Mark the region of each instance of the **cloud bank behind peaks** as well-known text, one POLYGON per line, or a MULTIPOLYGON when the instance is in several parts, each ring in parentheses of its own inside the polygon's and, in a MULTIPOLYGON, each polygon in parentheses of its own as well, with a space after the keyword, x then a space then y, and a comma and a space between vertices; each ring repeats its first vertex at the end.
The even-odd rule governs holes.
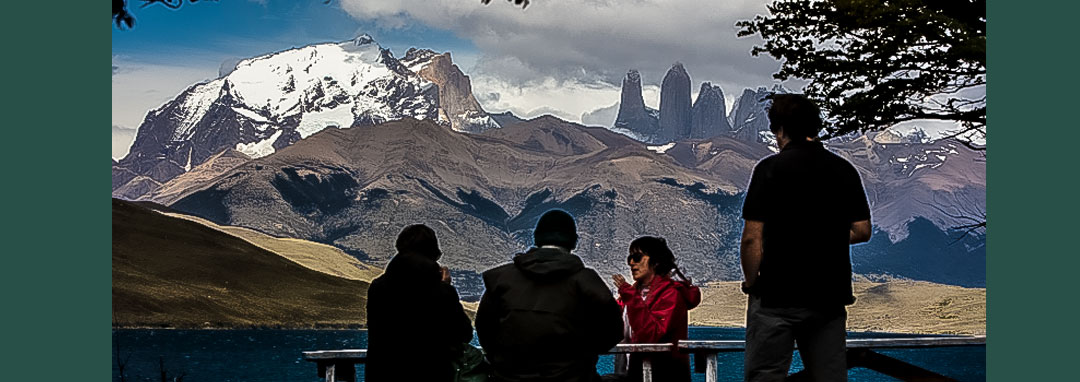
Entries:
POLYGON ((618 100, 618 89, 627 70, 632 68, 641 71, 645 84, 658 85, 667 69, 676 61, 683 62, 690 74, 695 88, 702 81, 725 84, 725 93, 741 92, 741 88, 768 85, 780 64, 766 56, 754 57, 748 53, 760 40, 753 38, 737 38, 735 22, 766 12, 764 0, 713 1, 709 0, 664 1, 660 0, 534 0, 526 10, 498 1, 485 6, 474 0, 342 0, 341 7, 351 16, 389 30, 407 29, 416 24, 447 31, 472 42, 479 50, 474 68, 463 68, 473 79, 475 93, 497 93, 499 99, 483 104, 494 111, 510 110, 527 117, 541 109, 571 120, 579 120, 582 113, 608 106, 618 100), (529 100, 545 100, 534 105, 529 100))

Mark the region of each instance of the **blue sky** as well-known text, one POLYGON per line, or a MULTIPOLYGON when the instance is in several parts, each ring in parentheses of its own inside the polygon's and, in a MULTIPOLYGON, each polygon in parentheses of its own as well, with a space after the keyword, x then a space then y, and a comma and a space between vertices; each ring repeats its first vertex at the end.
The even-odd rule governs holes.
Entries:
POLYGON ((466 53, 475 52, 476 48, 470 41, 455 37, 452 32, 430 28, 418 22, 404 29, 392 30, 380 28, 372 20, 358 20, 347 13, 336 3, 326 4, 318 0, 273 1, 231 0, 205 1, 186 3, 177 11, 157 4, 141 8, 138 2, 129 7, 136 17, 136 26, 129 30, 112 29, 113 54, 150 64, 199 65, 209 61, 218 64, 232 57, 250 57, 314 43, 347 40, 363 32, 371 35, 384 47, 400 55, 411 46, 438 46, 442 50, 466 53))

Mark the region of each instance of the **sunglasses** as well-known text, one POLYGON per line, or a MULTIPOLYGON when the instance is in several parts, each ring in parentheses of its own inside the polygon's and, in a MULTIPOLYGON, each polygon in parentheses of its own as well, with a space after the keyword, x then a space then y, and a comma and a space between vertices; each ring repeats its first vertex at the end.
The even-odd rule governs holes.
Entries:
POLYGON ((628 255, 627 259, 627 263, 635 262, 640 262, 645 255, 644 253, 640 252, 633 252, 628 255))

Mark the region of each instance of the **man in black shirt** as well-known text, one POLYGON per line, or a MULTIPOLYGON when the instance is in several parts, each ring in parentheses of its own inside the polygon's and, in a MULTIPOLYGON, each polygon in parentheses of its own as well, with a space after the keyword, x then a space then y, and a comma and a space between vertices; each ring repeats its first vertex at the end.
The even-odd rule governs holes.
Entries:
POLYGON ((743 207, 744 228, 741 249, 741 262, 745 278, 743 289, 748 294, 745 375, 747 381, 783 381, 789 369, 794 343, 798 343, 804 366, 814 381, 846 381, 847 374, 845 341, 846 305, 853 304, 849 245, 868 241, 871 233, 870 211, 858 172, 849 162, 825 149, 815 138, 822 127, 819 108, 803 95, 773 94, 769 111, 770 129, 776 136, 780 152, 764 159, 755 167, 743 207))

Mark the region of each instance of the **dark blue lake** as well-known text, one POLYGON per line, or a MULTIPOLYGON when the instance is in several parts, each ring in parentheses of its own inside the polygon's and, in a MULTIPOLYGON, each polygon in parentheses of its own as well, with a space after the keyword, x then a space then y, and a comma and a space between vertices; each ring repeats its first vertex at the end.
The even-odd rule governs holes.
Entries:
MULTIPOLYGON (((366 331, 350 330, 187 330, 125 329, 113 331, 113 381, 122 381, 118 365, 124 363, 123 381, 128 382, 160 381, 163 368, 169 381, 182 375, 182 382, 319 382, 315 364, 302 360, 301 351, 358 348, 366 348, 366 331)), ((950 347, 945 348, 878 350, 883 354, 908 362, 962 381, 985 381, 985 347, 950 347)), ((735 340, 744 338, 744 330, 739 328, 711 328, 691 327, 690 339, 713 340, 735 340)), ((719 355, 720 381, 742 381, 742 352, 719 355)), ((850 381, 890 381, 894 379, 863 369, 854 369, 849 372, 850 381)), ((598 368, 601 373, 611 372, 612 356, 601 357, 598 368)), ((906 335, 851 333, 849 338, 882 337, 906 337, 906 335)), ((793 360, 792 371, 803 368, 797 356, 793 360)), ((694 374, 694 382, 705 381, 704 374, 694 374)), ((363 367, 358 365, 358 381, 362 381, 363 367)))

